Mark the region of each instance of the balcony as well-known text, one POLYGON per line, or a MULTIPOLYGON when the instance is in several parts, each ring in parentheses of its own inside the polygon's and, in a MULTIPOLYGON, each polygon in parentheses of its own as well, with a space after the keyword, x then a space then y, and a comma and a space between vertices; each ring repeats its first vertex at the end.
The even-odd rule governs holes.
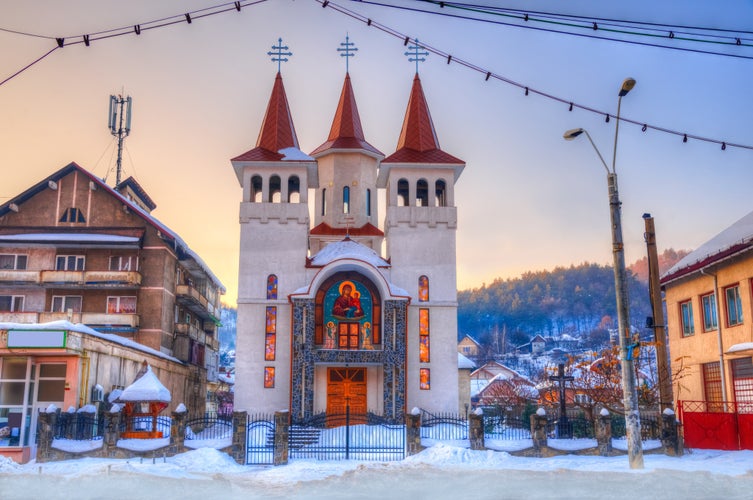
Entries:
POLYGON ((115 287, 132 287, 141 285, 142 277, 140 273, 133 271, 70 271, 44 270, 39 272, 40 277, 38 281, 45 285, 80 287, 102 287, 106 288, 115 287))
POLYGON ((73 323, 82 323, 98 331, 105 332, 132 332, 138 329, 140 316, 136 314, 117 314, 95 313, 73 313, 69 315, 67 312, 42 312, 40 313, 19 313, 38 316, 38 323, 44 323, 54 321, 69 321, 73 323))
POLYGON ((209 300, 197 289, 190 285, 176 285, 176 301, 181 305, 200 317, 205 320, 215 321, 217 316, 214 304, 209 300))
POLYGON ((0 322, 16 323, 27 324, 31 324, 38 323, 38 313, 34 312, 0 312, 0 322))
POLYGON ((40 271, 14 270, 7 270, 0 270, 0 284, 6 285, 40 284, 40 271))
POLYGON ((175 323, 174 327, 176 334, 187 336, 204 344, 205 340, 206 334, 191 324, 187 323, 175 323))

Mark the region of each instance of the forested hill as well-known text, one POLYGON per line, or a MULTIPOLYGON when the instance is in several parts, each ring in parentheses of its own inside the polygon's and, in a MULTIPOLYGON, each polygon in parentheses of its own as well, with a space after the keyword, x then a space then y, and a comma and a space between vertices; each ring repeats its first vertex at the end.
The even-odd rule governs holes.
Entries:
MULTIPOLYGON (((505 343, 509 346, 525 344, 536 334, 547 336, 560 336, 564 334, 584 338, 598 330, 604 336, 608 328, 616 328, 616 311, 613 267, 590 263, 584 263, 547 271, 528 272, 517 278, 504 280, 500 279, 476 289, 458 291, 458 337, 469 334, 483 344, 490 345, 492 341, 505 343)), ((640 329, 644 328, 646 319, 651 313, 647 282, 639 279, 630 267, 627 272, 631 324, 640 329)), ((660 271, 664 271, 688 252, 667 250, 660 257, 660 271)), ((639 273, 642 265, 645 259, 635 264, 639 273)))

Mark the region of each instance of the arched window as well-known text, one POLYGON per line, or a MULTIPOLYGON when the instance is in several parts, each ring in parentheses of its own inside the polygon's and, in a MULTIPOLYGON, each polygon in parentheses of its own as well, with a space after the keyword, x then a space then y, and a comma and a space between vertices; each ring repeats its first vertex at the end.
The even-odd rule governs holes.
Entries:
POLYGON ((250 191, 250 201, 259 203, 263 201, 263 189, 262 178, 258 175, 254 175, 251 180, 250 191))
POLYGON ((272 203, 281 203, 281 180, 278 175, 274 175, 270 178, 269 189, 269 197, 268 201, 272 203))
POLYGON ((288 190, 287 203, 300 203, 300 179, 296 176, 291 176, 288 180, 288 190))
POLYGON ((419 302, 425 302, 429 301, 429 280, 427 276, 423 275, 418 278, 418 298, 419 302))
POLYGON ((344 186, 346 187, 343 187, 343 213, 345 214, 349 214, 350 196, 350 191, 348 186, 344 186))
POLYGON ((278 297, 278 279, 276 275, 272 274, 267 277, 267 290, 266 294, 267 300, 276 300, 278 297))
POLYGON ((416 191, 416 206, 425 207, 429 206, 428 201, 428 182, 424 179, 422 179, 417 182, 416 191))
POLYGON ((323 189, 322 190, 321 210, 321 214, 323 217, 326 213, 326 188, 325 188, 323 189))
POLYGON ((367 188, 366 193, 366 213, 367 217, 371 217, 371 190, 367 188))
POLYGON ((408 206, 409 202, 409 182, 405 179, 399 179, 397 186, 397 206, 408 206))
POLYGON ((442 207, 447 206, 447 200, 446 196, 447 196, 446 184, 444 180, 441 179, 436 181, 435 186, 435 206, 438 206, 442 207))

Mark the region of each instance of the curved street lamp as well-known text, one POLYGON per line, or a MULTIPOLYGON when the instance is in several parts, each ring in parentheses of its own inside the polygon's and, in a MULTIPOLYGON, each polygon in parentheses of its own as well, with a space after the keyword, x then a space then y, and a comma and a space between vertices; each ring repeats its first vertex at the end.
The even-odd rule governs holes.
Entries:
POLYGON ((621 223, 621 204, 619 197, 615 165, 621 100, 637 83, 633 78, 627 78, 623 83, 619 93, 612 167, 611 171, 601 154, 586 130, 581 128, 569 130, 563 134, 564 139, 571 140, 583 134, 588 138, 605 168, 607 175, 612 233, 613 256, 618 323, 621 369, 629 462, 632 469, 644 468, 637 394, 632 356, 628 356, 628 347, 631 342, 630 334, 629 307, 624 251, 621 223))

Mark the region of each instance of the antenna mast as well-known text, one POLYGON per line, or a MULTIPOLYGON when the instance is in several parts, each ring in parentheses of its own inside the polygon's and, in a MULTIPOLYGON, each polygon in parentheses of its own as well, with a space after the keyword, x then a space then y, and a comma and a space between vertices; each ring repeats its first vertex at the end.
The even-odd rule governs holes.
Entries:
POLYGON ((131 124, 132 98, 128 95, 127 97, 111 95, 110 100, 108 118, 108 125, 112 135, 118 137, 118 149, 115 186, 119 185, 121 181, 122 165, 122 158, 123 140, 130 134, 131 124))

